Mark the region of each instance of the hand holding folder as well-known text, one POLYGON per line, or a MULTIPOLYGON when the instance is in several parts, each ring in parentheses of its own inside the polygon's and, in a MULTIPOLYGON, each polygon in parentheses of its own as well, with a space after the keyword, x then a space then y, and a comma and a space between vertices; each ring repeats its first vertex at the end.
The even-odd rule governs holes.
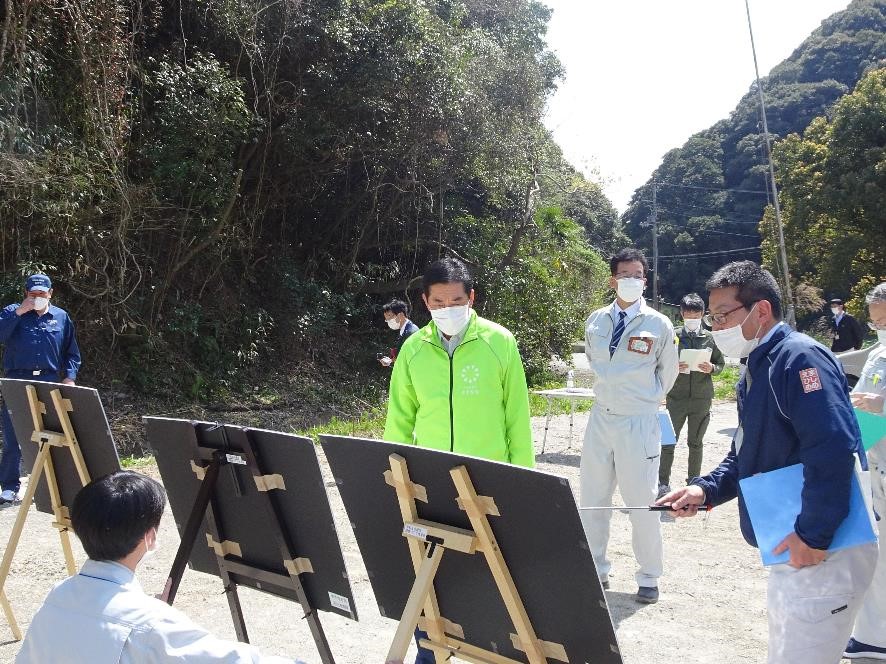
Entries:
MULTIPOLYGON (((789 550, 777 555, 773 551, 794 529, 794 524, 802 506, 801 496, 804 480, 802 463, 749 477, 739 481, 744 500, 754 531, 764 566, 788 562, 790 558, 789 550)), ((876 541, 869 513, 857 475, 853 472, 850 494, 849 514, 835 533, 829 552, 876 541)))

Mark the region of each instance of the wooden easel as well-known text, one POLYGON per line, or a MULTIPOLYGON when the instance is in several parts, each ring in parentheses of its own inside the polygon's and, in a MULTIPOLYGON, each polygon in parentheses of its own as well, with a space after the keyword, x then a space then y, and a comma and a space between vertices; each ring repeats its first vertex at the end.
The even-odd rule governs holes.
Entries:
POLYGON ((462 627, 441 616, 433 585, 435 575, 445 550, 466 554, 483 553, 515 629, 510 636, 514 648, 525 653, 529 664, 545 664, 550 660, 569 662, 564 645, 540 640, 536 634, 489 523, 488 516, 501 516, 492 497, 477 495, 466 468, 462 465, 452 469, 450 474, 457 491, 459 507, 466 512, 473 528, 469 530, 418 519, 416 501, 428 502, 425 487, 411 482, 405 458, 392 453, 389 458, 391 469, 385 472, 385 481, 395 489, 404 525, 403 534, 407 540, 416 576, 386 661, 403 661, 416 626, 427 632, 429 638, 420 642, 421 646, 432 650, 438 663, 446 662, 453 656, 474 664, 519 664, 523 663, 465 642, 462 627))
POLYGON ((89 483, 90 478, 82 452, 68 414, 74 410, 70 400, 63 398, 59 389, 52 390, 50 394, 62 429, 62 433, 44 430, 43 415, 47 413, 46 405, 38 399, 36 388, 28 384, 26 388, 34 429, 30 440, 38 444, 39 450, 32 469, 25 494, 22 500, 0 567, 0 602, 15 639, 22 640, 22 634, 4 590, 6 580, 41 476, 45 473, 53 512, 55 519, 52 525, 58 530, 69 576, 75 574, 77 569, 73 554, 69 533, 71 527, 69 507, 62 504, 61 496, 50 451, 54 447, 67 448, 71 455, 82 485, 89 483))
POLYGON ((162 597, 172 605, 205 516, 208 524, 207 545, 214 551, 225 594, 228 601, 238 641, 248 642, 248 635, 236 583, 230 574, 255 580, 266 585, 293 589, 303 610, 322 662, 326 664, 335 663, 316 610, 311 606, 299 574, 314 572, 310 559, 296 557, 291 537, 284 523, 279 505, 273 490, 286 491, 284 479, 280 474, 265 474, 256 455, 250 431, 220 426, 226 445, 222 450, 201 445, 194 429, 192 469, 202 483, 182 534, 180 543, 162 597), (252 566, 242 561, 242 551, 239 543, 225 539, 219 528, 216 516, 217 507, 214 495, 221 469, 227 466, 232 474, 237 495, 242 491, 232 464, 247 466, 250 470, 257 489, 264 494, 265 517, 276 524, 276 543, 281 556, 281 561, 288 574, 282 574, 252 566), (226 449, 230 437, 236 441, 238 448, 226 449))

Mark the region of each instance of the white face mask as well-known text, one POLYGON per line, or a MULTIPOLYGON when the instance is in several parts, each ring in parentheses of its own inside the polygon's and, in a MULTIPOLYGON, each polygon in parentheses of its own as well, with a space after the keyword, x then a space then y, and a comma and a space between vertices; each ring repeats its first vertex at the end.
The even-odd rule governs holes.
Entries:
POLYGON ((684 326, 688 331, 693 332, 698 332, 701 328, 702 319, 684 319, 684 326))
POLYGON ((145 552, 140 562, 143 562, 155 554, 159 549, 159 539, 158 534, 155 530, 155 536, 154 543, 153 547, 149 547, 147 541, 146 535, 144 536, 145 548, 145 552))
POLYGON ((877 330, 877 335, 880 345, 885 346, 886 346, 886 330, 877 330))
POLYGON ((722 353, 727 356, 733 358, 746 358, 757 346, 760 342, 756 337, 760 330, 759 326, 754 338, 749 340, 744 337, 742 330, 742 326, 751 314, 756 305, 755 303, 745 318, 740 324, 723 330, 716 330, 712 331, 715 343, 722 353))
POLYGON ((49 302, 49 298, 43 297, 35 297, 34 300, 34 306, 35 310, 40 311, 44 309, 48 306, 49 302))
POLYGON ((625 302, 632 303, 636 301, 642 296, 645 286, 644 280, 636 278, 621 278, 617 280, 617 294, 619 298, 625 302))
POLYGON ((470 305, 463 305, 431 310, 432 318, 439 330, 444 334, 448 336, 454 336, 461 332, 468 324, 470 317, 470 305))
POLYGON ((395 316, 394 318, 388 319, 386 321, 389 328, 393 330, 396 330, 400 328, 400 324, 397 318, 395 316))
POLYGON ((836 316, 840 313, 840 309, 832 306, 831 311, 834 316, 836 316))

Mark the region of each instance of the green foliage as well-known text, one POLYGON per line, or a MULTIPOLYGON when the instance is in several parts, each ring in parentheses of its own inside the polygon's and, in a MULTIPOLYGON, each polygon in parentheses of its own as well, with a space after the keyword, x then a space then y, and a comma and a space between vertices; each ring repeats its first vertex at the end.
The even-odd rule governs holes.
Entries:
MULTIPOLYGON (((682 147, 668 152, 653 175, 659 184, 656 198, 659 210, 659 252, 665 256, 702 253, 709 255, 665 260, 661 263, 660 286, 664 299, 675 302, 687 292, 702 290, 706 277, 729 260, 760 259, 760 235, 756 227, 768 202, 769 176, 756 87, 751 87, 728 118, 691 137, 682 147)), ((886 2, 882 0, 853 0, 845 10, 830 17, 762 81, 770 133, 775 139, 802 131, 852 89, 865 73, 886 60, 886 2)), ((624 218, 626 234, 640 247, 651 252, 651 233, 646 223, 652 210, 652 180, 636 191, 624 218)), ((869 172, 856 182, 862 187, 878 174, 869 172)), ((792 175, 780 170, 784 178, 792 175)))
POLYGON ((727 365, 719 374, 713 377, 714 385, 714 398, 720 400, 728 400, 732 401, 736 399, 735 387, 739 380, 740 376, 740 370, 738 366, 727 365))
MULTIPOLYGON (((883 220, 886 214, 886 67, 870 71, 859 83, 854 91, 837 102, 829 119, 825 117, 816 118, 801 136, 793 133, 778 144, 775 154, 781 175, 781 197, 786 240, 792 261, 792 270, 800 291, 814 283, 826 297, 807 310, 812 317, 817 316, 826 298, 839 297, 849 300, 846 305, 857 315, 866 316, 863 298, 872 286, 886 280, 886 257, 883 252, 883 220)), ((767 214, 761 223, 766 261, 774 265, 776 257, 776 231, 772 214, 767 214)))

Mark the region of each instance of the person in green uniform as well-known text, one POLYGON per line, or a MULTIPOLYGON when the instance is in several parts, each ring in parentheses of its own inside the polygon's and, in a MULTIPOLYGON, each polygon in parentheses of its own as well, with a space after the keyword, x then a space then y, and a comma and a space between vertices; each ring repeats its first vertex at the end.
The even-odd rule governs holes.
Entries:
MULTIPOLYGON (((666 397, 667 408, 678 439, 684 424, 688 421, 688 443, 689 453, 687 482, 692 478, 700 475, 703 455, 703 439, 710 420, 710 413, 714 391, 712 376, 721 372, 724 366, 724 357, 714 342, 712 334, 701 326, 705 305, 701 297, 693 292, 681 300, 680 309, 684 325, 675 331, 679 349, 681 353, 680 372, 674 385, 666 397), (711 349, 710 361, 699 362, 696 370, 691 370, 687 362, 683 361, 682 352, 686 349, 711 349)), ((670 475, 673 462, 675 445, 662 446, 659 474, 659 496, 670 492, 670 475)))

